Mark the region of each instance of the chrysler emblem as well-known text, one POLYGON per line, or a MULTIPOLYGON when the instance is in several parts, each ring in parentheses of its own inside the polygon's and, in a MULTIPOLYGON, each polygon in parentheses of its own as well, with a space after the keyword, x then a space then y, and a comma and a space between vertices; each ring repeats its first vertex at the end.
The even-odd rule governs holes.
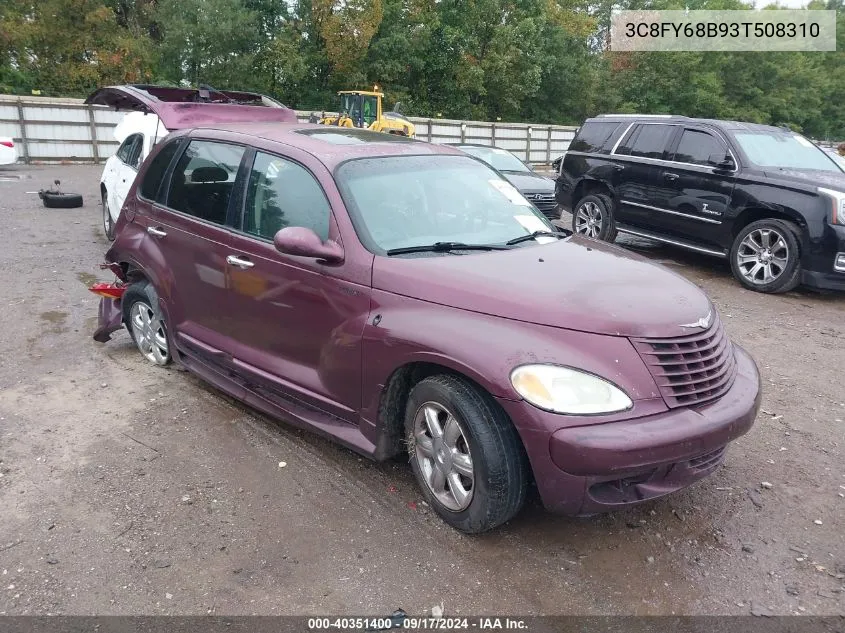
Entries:
POLYGON ((712 311, 709 311, 707 315, 698 320, 697 322, 685 324, 681 324, 680 327, 685 328, 698 328, 707 329, 710 324, 712 316, 712 311))

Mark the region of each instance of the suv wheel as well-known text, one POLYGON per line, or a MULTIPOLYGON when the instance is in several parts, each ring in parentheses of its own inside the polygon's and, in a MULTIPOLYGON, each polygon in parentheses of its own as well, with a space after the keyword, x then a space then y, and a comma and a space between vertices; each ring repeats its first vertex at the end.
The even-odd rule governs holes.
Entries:
POLYGON ((577 204, 573 213, 572 228, 573 232, 604 241, 613 242, 617 234, 613 215, 614 207, 612 199, 608 196, 603 194, 592 194, 584 197, 577 204))
POLYGON ((730 253, 730 262, 734 276, 746 287, 756 291, 768 293, 782 293, 794 289, 800 282, 801 274, 799 245, 796 236, 798 229, 794 224, 783 220, 767 219, 748 224, 735 238, 730 253))
POLYGON ((526 497, 528 481, 527 459, 519 437, 509 418, 490 398, 473 385, 457 376, 438 375, 424 379, 415 386, 410 395, 405 414, 405 433, 412 468, 426 500, 445 522, 466 533, 481 533, 510 520, 520 509, 526 497))

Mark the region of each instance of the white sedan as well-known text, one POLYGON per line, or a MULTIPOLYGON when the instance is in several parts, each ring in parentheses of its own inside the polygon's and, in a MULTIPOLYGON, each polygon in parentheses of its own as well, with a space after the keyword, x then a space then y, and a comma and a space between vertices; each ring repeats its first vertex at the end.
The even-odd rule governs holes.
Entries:
POLYGON ((11 137, 6 137, 0 136, 0 165, 12 164, 17 161, 18 156, 14 141, 11 137))

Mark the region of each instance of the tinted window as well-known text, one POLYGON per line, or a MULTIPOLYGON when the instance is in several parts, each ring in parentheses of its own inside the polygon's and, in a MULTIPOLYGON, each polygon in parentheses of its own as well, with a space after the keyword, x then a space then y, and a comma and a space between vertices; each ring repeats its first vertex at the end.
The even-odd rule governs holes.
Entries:
POLYGON ((228 206, 232 193, 241 159, 245 151, 244 147, 208 141, 192 140, 180 158, 172 174, 169 193, 167 199, 167 206, 173 209, 216 224, 225 224, 228 206))
POLYGON ((590 152, 599 150, 621 124, 617 122, 588 122, 581 127, 569 148, 569 150, 575 151, 590 152))
POLYGON ((306 169, 295 163, 278 157, 257 152, 249 180, 243 231, 269 240, 281 229, 289 226, 310 228, 324 241, 328 239, 330 211, 329 203, 319 183, 306 169))
POLYGON ((140 193, 141 197, 151 200, 159 200, 158 196, 163 178, 179 146, 180 141, 176 140, 165 145, 157 155, 152 160, 145 174, 144 179, 140 186, 140 193))
POLYGON ((675 129, 674 126, 655 124, 645 124, 639 126, 639 131, 631 146, 630 155, 647 158, 660 159, 664 157, 664 153, 675 129))
POLYGON ((707 165, 710 155, 715 154, 723 156, 727 153, 727 149, 723 143, 711 134, 702 131, 690 129, 685 129, 682 134, 680 141, 673 158, 676 161, 695 164, 707 165))

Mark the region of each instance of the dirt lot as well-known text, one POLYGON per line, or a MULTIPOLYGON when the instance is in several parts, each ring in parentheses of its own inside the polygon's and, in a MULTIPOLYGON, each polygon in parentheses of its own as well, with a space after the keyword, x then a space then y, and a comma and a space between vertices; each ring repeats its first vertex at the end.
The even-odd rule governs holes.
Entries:
POLYGON ((645 244, 647 253, 705 288, 720 310, 732 337, 755 355, 764 377, 763 411, 751 432, 732 446, 723 469, 686 492, 635 510, 583 520, 546 515, 535 498, 515 521, 492 534, 467 538, 446 527, 422 505, 408 466, 402 463, 373 464, 311 435, 294 431, 230 401, 181 370, 148 366, 123 332, 105 346, 91 340, 98 300, 85 289, 95 279, 110 280, 97 266, 107 246, 100 225, 97 166, 10 168, 0 171, 0 319, 0 496, 0 614, 388 614, 398 607, 419 614, 441 606, 446 614, 845 614, 845 297, 800 292, 770 297, 742 290, 723 263, 645 244), (32 192, 58 177, 66 189, 85 194, 83 209, 45 210, 32 192))

